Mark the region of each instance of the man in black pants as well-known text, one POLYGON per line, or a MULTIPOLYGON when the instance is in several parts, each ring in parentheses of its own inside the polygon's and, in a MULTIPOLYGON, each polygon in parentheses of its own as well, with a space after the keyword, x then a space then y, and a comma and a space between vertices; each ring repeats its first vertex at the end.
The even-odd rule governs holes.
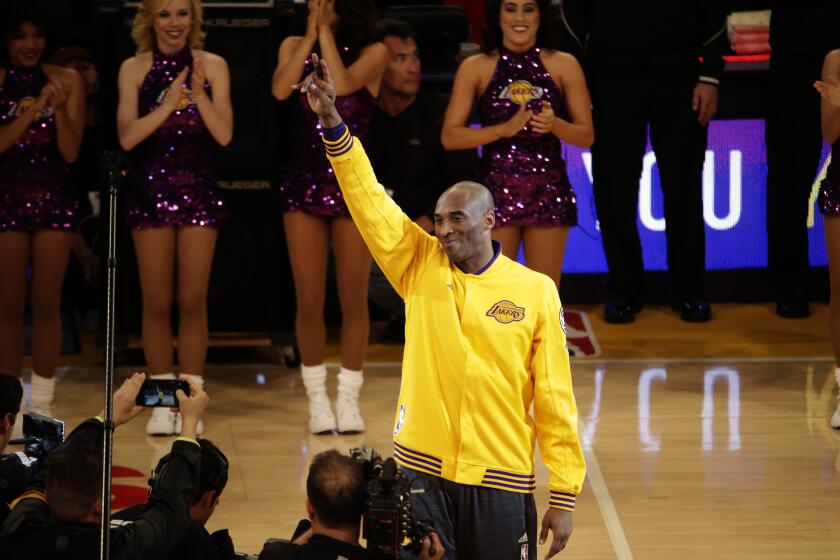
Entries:
POLYGON ((587 81, 592 95, 595 138, 592 153, 594 197, 609 270, 608 295, 604 320, 614 323, 631 323, 642 306, 644 271, 641 246, 636 223, 640 174, 647 139, 646 126, 650 125, 650 137, 657 160, 664 200, 668 262, 672 304, 686 322, 708 321, 712 315, 704 293, 705 237, 702 197, 702 171, 707 140, 707 124, 716 111, 719 81, 723 68, 722 54, 726 46, 726 14, 721 0, 651 0, 644 2, 626 2, 615 0, 580 0, 577 4, 566 2, 566 23, 583 27, 573 30, 584 46, 587 81))
POLYGON ((816 0, 802 3, 776 1, 773 6, 770 33, 771 52, 769 109, 766 121, 767 179, 766 219, 768 238, 768 268, 777 301, 776 314, 789 318, 803 318, 809 316, 808 295, 808 242, 807 219, 811 191, 818 168, 822 142, 820 127, 820 99, 812 84, 820 79, 823 60, 828 51, 840 47, 840 4, 835 0, 816 0))

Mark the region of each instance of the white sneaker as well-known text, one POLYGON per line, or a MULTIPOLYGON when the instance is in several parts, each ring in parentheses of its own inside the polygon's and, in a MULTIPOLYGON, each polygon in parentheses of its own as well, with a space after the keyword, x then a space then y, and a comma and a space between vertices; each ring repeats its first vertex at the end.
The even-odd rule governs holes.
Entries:
POLYGON ((830 426, 835 429, 840 429, 840 396, 838 396, 838 403, 837 408, 832 416, 830 420, 830 426))
POLYGON ((365 431, 365 424, 358 406, 358 399, 345 395, 340 394, 336 401, 336 412, 338 424, 338 431, 342 434, 355 434, 365 431))
POLYGON ((311 433, 316 434, 324 434, 332 432, 336 429, 336 419, 333 413, 327 393, 318 391, 308 395, 309 419, 309 428, 311 433))
MULTIPOLYGON (((182 430, 182 418, 180 412, 174 413, 175 417, 175 424, 174 433, 180 434, 182 430)), ((203 420, 199 419, 196 429, 196 435, 199 436, 203 434, 204 430, 203 420)))
POLYGON ((150 435, 161 436, 166 436, 176 434, 175 425, 175 419, 176 413, 172 412, 168 408, 156 407, 153 410, 146 427, 146 433, 150 435))

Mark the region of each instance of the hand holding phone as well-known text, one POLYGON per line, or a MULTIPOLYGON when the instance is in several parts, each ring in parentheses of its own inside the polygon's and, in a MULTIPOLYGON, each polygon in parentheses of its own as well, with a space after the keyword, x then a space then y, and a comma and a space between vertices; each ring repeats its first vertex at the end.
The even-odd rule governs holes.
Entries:
POLYGON ((190 386, 186 381, 173 379, 147 379, 143 383, 136 397, 136 405, 144 407, 155 407, 178 408, 180 406, 176 392, 180 388, 186 395, 190 395, 190 386))

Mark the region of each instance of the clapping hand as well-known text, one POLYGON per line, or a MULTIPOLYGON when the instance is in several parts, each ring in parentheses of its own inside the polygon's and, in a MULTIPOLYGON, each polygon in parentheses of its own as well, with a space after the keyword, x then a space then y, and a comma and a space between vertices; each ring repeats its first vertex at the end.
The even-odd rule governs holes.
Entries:
POLYGON ((184 67, 175 79, 171 82, 166 94, 165 98, 161 106, 170 111, 174 111, 179 108, 182 94, 182 89, 186 79, 189 69, 188 67, 184 67))

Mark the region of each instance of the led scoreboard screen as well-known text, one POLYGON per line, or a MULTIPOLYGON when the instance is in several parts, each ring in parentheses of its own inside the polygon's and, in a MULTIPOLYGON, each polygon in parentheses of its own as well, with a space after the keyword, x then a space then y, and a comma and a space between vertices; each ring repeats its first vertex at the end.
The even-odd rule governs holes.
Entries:
MULTIPOLYGON (((765 226, 766 163, 763 120, 721 120, 711 122, 703 174, 704 215, 706 231, 706 268, 712 270, 765 267, 767 263, 767 238, 765 226)), ((578 208, 578 225, 570 231, 563 269, 564 273, 595 273, 607 271, 592 193, 591 155, 589 151, 564 145, 564 155, 570 180, 577 194, 578 208)), ((655 156, 649 143, 644 158, 640 187, 637 224, 641 238, 645 270, 667 270, 667 262, 663 202, 655 156)), ((827 264, 821 217, 816 206, 817 185, 815 183, 809 202, 808 227, 811 266, 823 266, 827 264)), ((824 144, 819 169, 823 171, 827 165, 829 146, 824 144)))

